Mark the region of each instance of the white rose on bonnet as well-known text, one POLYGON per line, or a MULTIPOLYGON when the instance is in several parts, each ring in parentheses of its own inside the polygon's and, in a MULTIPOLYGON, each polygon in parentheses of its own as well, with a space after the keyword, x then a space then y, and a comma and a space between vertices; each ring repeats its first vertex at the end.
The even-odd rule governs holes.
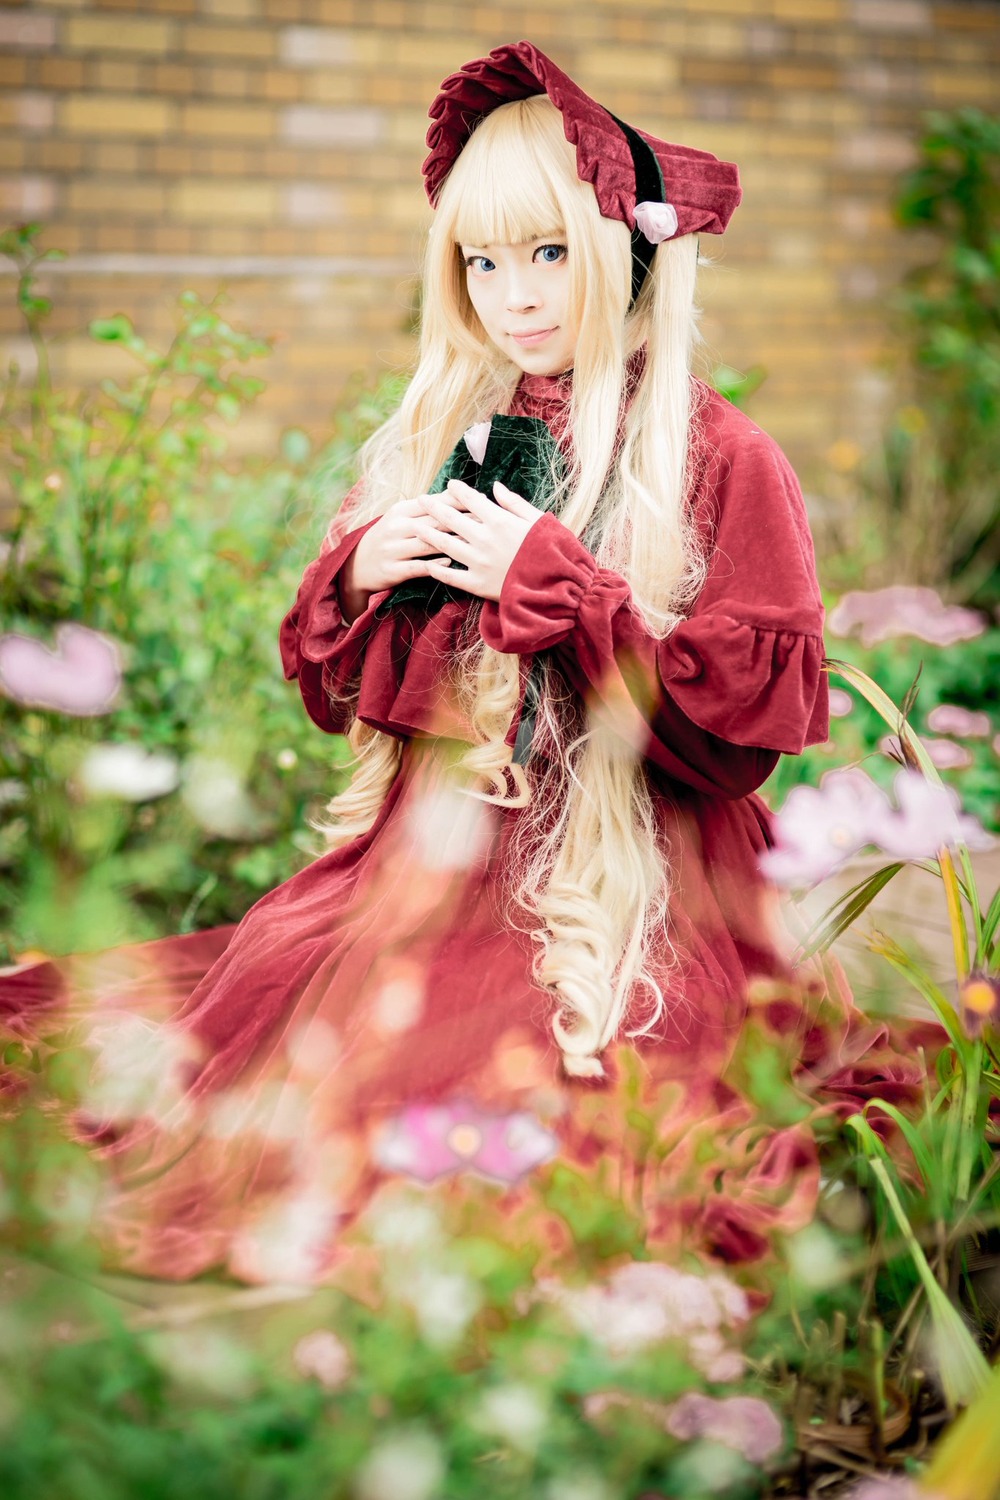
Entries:
POLYGON ((658 244, 671 238, 676 234, 678 227, 678 218, 675 208, 670 204, 652 201, 645 201, 636 205, 634 213, 635 225, 651 243, 658 244))

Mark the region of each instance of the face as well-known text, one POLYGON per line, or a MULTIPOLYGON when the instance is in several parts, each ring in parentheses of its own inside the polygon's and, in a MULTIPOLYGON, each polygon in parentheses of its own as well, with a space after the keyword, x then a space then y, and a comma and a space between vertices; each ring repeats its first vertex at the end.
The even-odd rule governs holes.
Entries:
POLYGON ((570 308, 570 280, 567 245, 555 235, 521 244, 491 245, 461 245, 470 300, 490 340, 527 374, 557 375, 573 367, 579 328, 570 308))

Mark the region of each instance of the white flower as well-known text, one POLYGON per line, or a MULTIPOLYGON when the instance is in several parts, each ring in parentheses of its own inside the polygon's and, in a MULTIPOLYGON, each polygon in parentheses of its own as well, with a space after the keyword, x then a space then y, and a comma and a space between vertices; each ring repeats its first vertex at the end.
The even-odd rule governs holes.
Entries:
POLYGON ((462 1272, 439 1270, 427 1265, 415 1267, 408 1263, 399 1275, 391 1278, 394 1292, 413 1310, 421 1333, 426 1342, 436 1347, 446 1347, 460 1339, 469 1323, 481 1306, 482 1295, 476 1283, 462 1272))
POLYGON ((315 1282, 322 1273, 339 1217, 338 1207, 331 1192, 319 1186, 311 1186, 274 1203, 251 1224, 241 1230, 235 1238, 231 1266, 235 1274, 250 1281, 294 1285, 307 1285, 315 1282))
POLYGON ((536 1390, 525 1384, 510 1382, 486 1391, 479 1404, 476 1415, 477 1424, 502 1438, 514 1448, 529 1454, 535 1451, 544 1433, 548 1420, 548 1407, 536 1390))
POLYGON ((239 1400, 248 1398, 256 1384, 251 1355, 246 1348, 224 1333, 203 1326, 167 1330, 149 1335, 149 1344, 153 1358, 179 1382, 216 1396, 239 1400))
POLYGON ((654 244, 658 244, 671 238, 678 232, 678 215, 671 204, 649 201, 636 204, 634 212, 634 223, 648 241, 654 244))
POLYGON ((178 763, 174 756, 165 752, 151 752, 134 743, 106 743, 93 746, 86 753, 77 771, 77 781, 89 795, 115 797, 128 802, 141 802, 156 799, 173 791, 179 783, 178 763))
POLYGON ((484 460, 491 429, 491 421, 487 420, 471 425, 463 435, 463 439, 470 454, 476 464, 481 466, 484 460))
POLYGON ((439 1445, 429 1432, 418 1429, 389 1434, 372 1449, 355 1476, 354 1491, 357 1500, 428 1500, 438 1490, 446 1473, 439 1445))
POLYGON ((266 822, 250 797, 234 767, 226 760, 215 756, 193 755, 185 764, 182 798, 191 815, 206 832, 234 840, 257 837, 263 830, 266 822))

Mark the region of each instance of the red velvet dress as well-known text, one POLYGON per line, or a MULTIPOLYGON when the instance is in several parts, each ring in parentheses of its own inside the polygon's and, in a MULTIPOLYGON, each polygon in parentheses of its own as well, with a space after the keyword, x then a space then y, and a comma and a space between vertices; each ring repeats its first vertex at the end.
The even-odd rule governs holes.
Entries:
MULTIPOLYGON (((532 938, 512 923, 505 903, 515 809, 498 810, 451 793, 442 781, 434 746, 462 731, 446 683, 446 667, 472 602, 452 601, 429 616, 416 604, 380 611, 381 593, 351 625, 341 615, 337 576, 365 528, 351 528, 350 497, 281 626, 281 660, 317 726, 332 734, 346 726, 329 693, 355 688, 360 718, 403 739, 400 769, 369 832, 319 858, 257 902, 237 927, 45 967, 0 982, 0 1000, 10 1017, 53 983, 96 999, 107 1014, 138 1013, 166 1022, 168 1097, 99 1136, 126 1185, 111 1217, 117 1261, 154 1275, 187 1276, 219 1263, 248 1278, 264 1272, 247 1224, 280 1224, 279 1202, 329 1203, 343 1221, 384 1175, 375 1138, 407 1106, 466 1099, 487 1110, 533 1109, 581 1159, 594 1149, 593 1097, 612 1084, 562 1079, 550 1022, 552 999, 531 980, 532 938), (577 1101, 590 1100, 585 1146, 575 1134, 577 1101)), ((653 1088, 682 1088, 688 1105, 724 1114, 733 1098, 718 1084, 744 1021, 750 980, 787 974, 775 943, 774 899, 757 869, 769 819, 756 791, 778 759, 828 735, 821 604, 805 510, 796 478, 776 443, 722 397, 699 387, 696 514, 712 546, 708 579, 689 617, 664 641, 651 637, 630 602, 630 590, 550 514, 536 522, 513 562, 498 603, 484 603, 477 626, 489 646, 523 656, 551 652, 566 681, 611 728, 644 753, 659 822, 672 864, 671 935, 681 962, 668 978, 665 1019, 638 1047, 653 1088)), ((728 1206, 689 1203, 677 1214, 702 1220, 706 1247, 732 1257, 761 1253, 760 1225, 790 1194, 800 1219, 816 1188, 816 1161, 800 1137, 786 1135, 758 1148, 728 1206)), ((511 413, 541 418, 564 437, 570 378, 525 376, 511 413)), ((825 1078, 850 1094, 859 1087, 853 1063, 882 1037, 847 1025, 826 1039, 825 1078)), ((818 1058, 815 1035, 790 1011, 787 1028, 800 1027, 805 1066, 818 1058)))

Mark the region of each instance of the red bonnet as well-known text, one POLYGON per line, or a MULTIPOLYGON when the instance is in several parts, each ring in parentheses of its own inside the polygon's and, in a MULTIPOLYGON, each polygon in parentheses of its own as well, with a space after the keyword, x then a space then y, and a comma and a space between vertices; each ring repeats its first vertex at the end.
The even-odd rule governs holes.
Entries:
MULTIPOLYGON (((445 79, 429 111, 432 122, 426 137, 429 153, 422 168, 430 202, 435 205, 444 180, 479 121, 503 103, 545 93, 561 113, 567 140, 575 147, 579 178, 592 184, 603 216, 621 220, 634 231, 639 166, 636 149, 629 144, 628 132, 639 138, 638 152, 643 156, 641 141, 651 148, 662 177, 665 201, 676 211, 677 225, 672 234, 659 234, 659 239, 697 232, 722 233, 741 197, 737 167, 707 152, 669 143, 626 125, 595 101, 533 44, 524 41, 495 48, 487 57, 473 60, 445 79)), ((654 196, 640 187, 641 198, 654 196)))

